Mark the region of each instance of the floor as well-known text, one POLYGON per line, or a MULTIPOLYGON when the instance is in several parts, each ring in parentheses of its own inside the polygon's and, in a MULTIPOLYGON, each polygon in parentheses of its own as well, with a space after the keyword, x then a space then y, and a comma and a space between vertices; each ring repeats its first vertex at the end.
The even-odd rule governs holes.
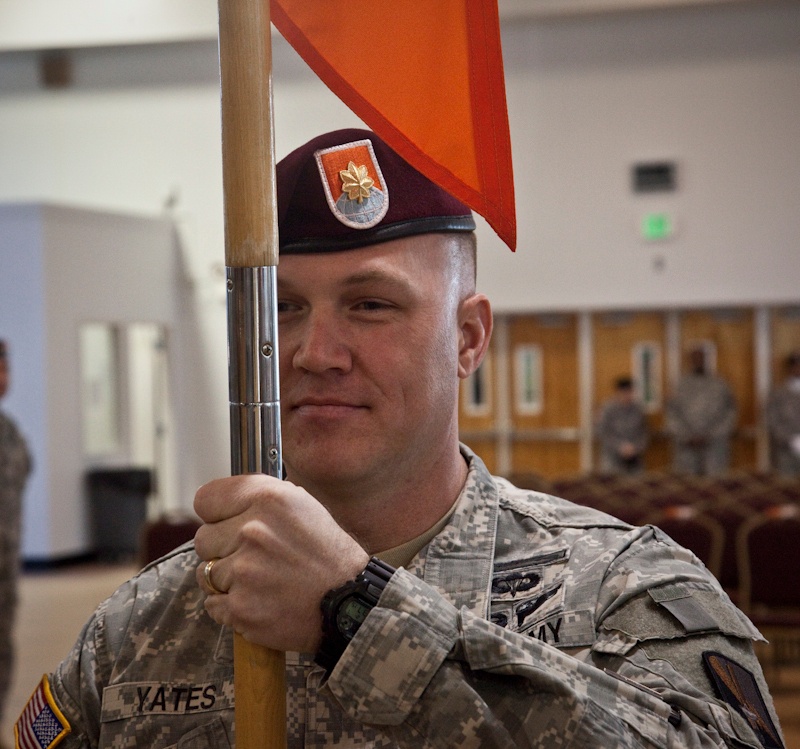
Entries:
POLYGON ((69 652, 83 625, 98 604, 134 573, 135 569, 128 565, 87 565, 73 566, 53 572, 29 572, 22 575, 16 633, 17 659, 12 686, 4 714, 0 746, 13 745, 13 724, 44 673, 49 672, 69 652))
MULTIPOLYGON (((12 723, 23 707, 42 674, 51 670, 69 651, 83 624, 97 604, 135 571, 133 567, 126 565, 82 565, 54 572, 28 572, 22 576, 17 634, 18 661, 0 740, 0 744, 13 744, 12 723)), ((786 749, 800 749, 800 667, 793 669, 784 669, 773 689, 773 695, 786 738, 786 749)))

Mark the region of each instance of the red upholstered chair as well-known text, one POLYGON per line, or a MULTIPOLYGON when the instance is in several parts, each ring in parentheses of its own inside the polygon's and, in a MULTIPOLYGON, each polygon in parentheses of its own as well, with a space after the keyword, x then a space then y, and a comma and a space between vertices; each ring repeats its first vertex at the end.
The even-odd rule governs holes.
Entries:
POLYGON ((595 475, 587 475, 557 480, 551 483, 551 494, 579 504, 608 512, 609 503, 613 501, 605 483, 595 481, 595 475))
POLYGON ((648 522, 647 519, 651 511, 646 502, 641 500, 624 498, 618 501, 612 499, 605 507, 600 508, 607 513, 624 522, 634 526, 642 525, 648 522))
POLYGON ((553 494, 553 487, 551 483, 541 475, 537 473, 528 471, 511 472, 507 477, 510 482, 519 488, 542 492, 549 494, 553 494))
POLYGON ((754 516, 755 512, 748 507, 737 502, 729 500, 725 501, 721 500, 713 503, 709 503, 703 507, 703 514, 716 522, 722 527, 724 534, 724 540, 720 567, 718 579, 731 598, 738 603, 739 597, 739 560, 737 550, 737 538, 739 530, 748 519, 754 516))
POLYGON ((786 503, 794 504, 800 507, 800 478, 795 477, 791 478, 785 477, 780 477, 774 480, 778 491, 786 503))
POLYGON ((186 542, 192 540, 201 523, 196 516, 176 514, 164 516, 153 522, 146 524, 141 533, 139 561, 144 566, 166 554, 186 542))
POLYGON ((731 498, 738 499, 745 499, 749 496, 762 493, 764 489, 769 487, 772 483, 768 475, 745 471, 732 471, 727 474, 715 477, 714 482, 717 487, 727 493, 731 498))
POLYGON ((768 508, 745 522, 740 529, 737 540, 740 574, 740 607, 770 641, 770 646, 760 654, 765 666, 774 669, 776 679, 780 665, 800 664, 800 508, 794 504, 785 504, 768 508))
POLYGON ((787 504, 787 499, 777 483, 775 485, 756 488, 749 493, 740 495, 738 499, 740 506, 745 507, 750 510, 757 513, 770 512, 771 508, 787 504))

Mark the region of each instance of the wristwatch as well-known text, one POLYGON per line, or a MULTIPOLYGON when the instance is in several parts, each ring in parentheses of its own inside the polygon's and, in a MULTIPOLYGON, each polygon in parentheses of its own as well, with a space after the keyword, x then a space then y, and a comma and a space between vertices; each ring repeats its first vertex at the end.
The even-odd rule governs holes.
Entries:
POLYGON ((371 610, 376 606, 383 591, 396 570, 392 566, 373 556, 363 571, 353 580, 346 583, 341 587, 330 590, 322 599, 321 606, 323 621, 323 638, 322 643, 315 657, 315 662, 329 673, 333 670, 342 654, 371 610))

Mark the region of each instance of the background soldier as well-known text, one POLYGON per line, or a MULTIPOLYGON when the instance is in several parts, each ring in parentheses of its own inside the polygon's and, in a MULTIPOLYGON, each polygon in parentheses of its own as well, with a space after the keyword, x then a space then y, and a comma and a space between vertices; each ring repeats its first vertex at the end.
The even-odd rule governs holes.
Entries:
POLYGON ((783 383, 772 391, 769 397, 766 411, 767 425, 772 444, 775 467, 781 474, 788 476, 800 476, 800 352, 794 352, 787 357, 786 362, 787 377, 783 383))
MULTIPOLYGON (((0 720, 2 715, 11 680, 14 653, 13 636, 13 626, 16 609, 21 529, 22 496, 25 483, 30 471, 31 463, 26 443, 13 420, 0 410, 0 720)), ((0 401, 7 394, 10 380, 7 344, 0 339, 0 401)), ((0 746, 4 746, 1 736, 0 746)))
POLYGON ((672 397, 667 403, 666 416, 667 431, 673 436, 674 468, 678 472, 696 475, 716 475, 726 472, 730 466, 731 439, 737 420, 737 408, 734 394, 726 381, 709 371, 705 350, 700 347, 688 351, 690 370, 679 380, 672 397))
POLYGON ((600 444, 600 470, 610 473, 635 474, 643 471, 643 456, 648 440, 648 428, 646 416, 640 404, 636 401, 632 379, 628 377, 621 377, 616 380, 613 397, 604 404, 597 420, 595 432, 600 444))

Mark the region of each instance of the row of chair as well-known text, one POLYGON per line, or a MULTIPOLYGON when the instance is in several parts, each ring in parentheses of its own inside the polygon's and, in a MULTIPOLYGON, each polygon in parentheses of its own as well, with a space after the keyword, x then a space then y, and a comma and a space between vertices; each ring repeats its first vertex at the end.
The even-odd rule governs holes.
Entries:
POLYGON ((711 544, 711 549, 701 556, 726 589, 736 595, 739 585, 739 568, 736 539, 739 529, 749 518, 782 506, 800 506, 800 480, 792 480, 769 474, 733 474, 716 478, 697 477, 674 474, 647 473, 635 476, 621 476, 610 474, 588 474, 548 481, 534 474, 517 473, 508 477, 518 486, 544 491, 608 513, 634 525, 668 523, 684 538, 692 525, 708 527, 703 538, 711 536, 718 538, 721 526, 722 540, 711 544))
POLYGON ((590 474, 548 482, 535 475, 517 474, 509 478, 519 486, 548 492, 601 510, 635 525, 655 524, 679 543, 694 552, 717 578, 729 594, 771 641, 771 646, 761 654, 766 665, 776 666, 788 663, 800 663, 800 480, 792 480, 766 474, 744 474, 710 478, 653 474, 620 477, 600 474, 590 474))

